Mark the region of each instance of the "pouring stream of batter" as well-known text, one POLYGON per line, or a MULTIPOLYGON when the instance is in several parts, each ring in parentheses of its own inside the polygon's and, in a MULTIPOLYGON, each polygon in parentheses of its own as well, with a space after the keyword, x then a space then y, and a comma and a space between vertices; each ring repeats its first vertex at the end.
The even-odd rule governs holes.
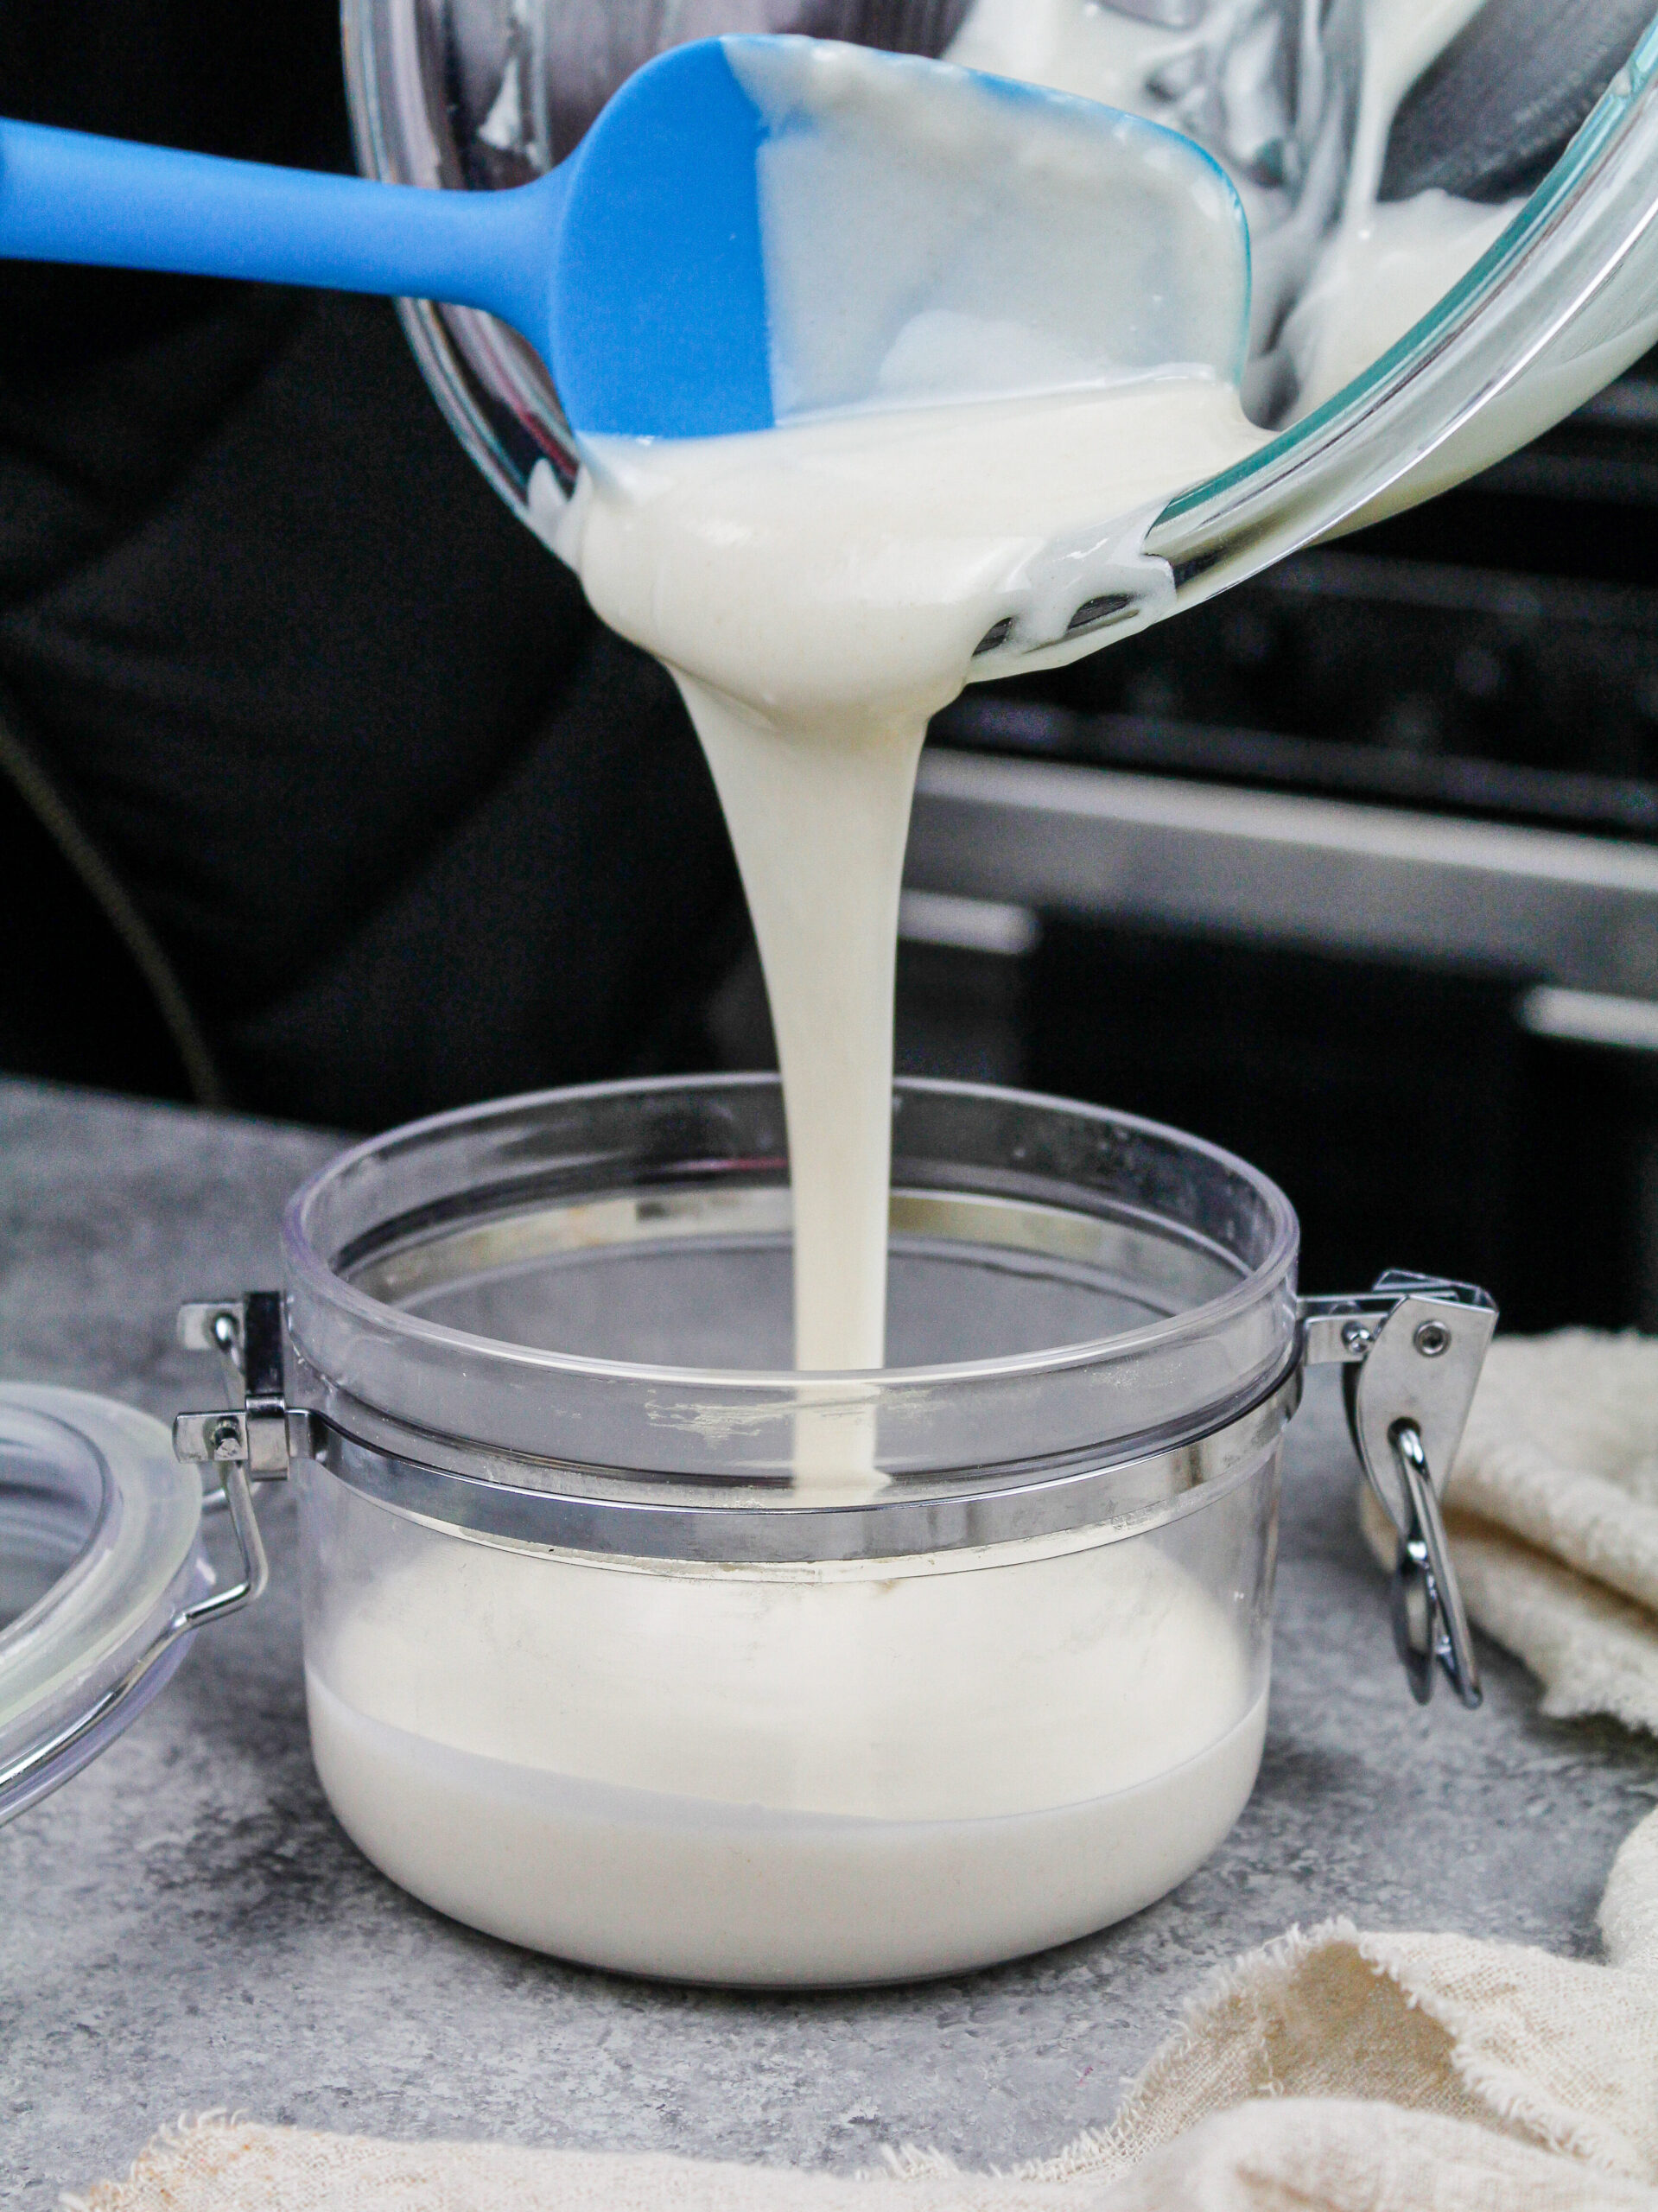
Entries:
MULTIPOLYGON (((1209 368, 1172 361, 1161 372, 978 401, 813 415, 756 435, 681 442, 588 440, 584 473, 554 539, 607 622, 663 658, 677 680, 708 757, 735 846, 766 977, 784 1078, 795 1211, 796 1356, 802 1370, 869 1370, 882 1364, 891 1120, 893 997, 899 883, 916 766, 927 721, 975 675, 997 673, 1013 634, 1070 653, 1064 625, 1085 604, 1156 607, 1159 575, 1137 554, 1140 531, 1175 491, 1234 463, 1262 441, 1231 385, 1209 368)), ((1298 347, 1310 404, 1358 346, 1370 359, 1475 258, 1508 212, 1447 204, 1377 211, 1375 192, 1394 107, 1477 0, 1369 0, 1366 84, 1345 213, 1307 289, 1298 347), (1377 214, 1387 216, 1388 252, 1375 246, 1377 214)), ((1064 1, 1037 10, 981 0, 954 51, 975 67, 1034 76, 1128 106, 1148 28, 1064 1)), ((861 1468, 823 1466, 823 1481, 869 1478, 867 1439, 861 1468)))

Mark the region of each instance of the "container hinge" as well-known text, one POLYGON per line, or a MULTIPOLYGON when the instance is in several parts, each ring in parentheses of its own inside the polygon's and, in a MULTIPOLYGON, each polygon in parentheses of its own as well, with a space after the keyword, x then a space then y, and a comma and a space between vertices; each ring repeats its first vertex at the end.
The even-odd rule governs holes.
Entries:
POLYGON ((1497 1317, 1495 1301, 1479 1287, 1443 1279, 1389 1270, 1368 1294, 1303 1298, 1299 1321, 1307 1364, 1341 1362, 1349 1427, 1367 1478, 1397 1532, 1399 1546, 1392 1591, 1394 1641, 1416 1699, 1425 1704, 1432 1694, 1436 1662, 1464 1705, 1477 1706, 1482 1697, 1477 1660, 1440 1511, 1440 1493, 1459 1445, 1497 1317))
POLYGON ((172 1431, 175 1453, 183 1464, 213 1466, 219 1473, 218 1484, 203 1493, 203 1510, 227 1512, 241 1552, 242 1573, 238 1580, 190 1608, 187 1626, 237 1609, 259 1597, 268 1581, 268 1565, 251 1500, 251 1484, 286 1478, 291 1458, 306 1449, 309 1417, 286 1406, 282 1300, 277 1292, 256 1292, 238 1300, 198 1301, 183 1304, 178 1314, 178 1338, 187 1351, 217 1352, 226 1370, 232 1403, 226 1408, 176 1415, 172 1431))
POLYGON ((287 1476, 291 1458, 304 1451, 307 1416, 290 1413, 285 1397, 282 1300, 276 1292, 255 1292, 238 1300, 190 1302, 180 1307, 178 1337, 185 1350, 218 1352, 226 1370, 232 1402, 228 1409, 179 1414, 174 1424, 175 1450, 181 1461, 243 1468, 251 1481, 280 1480, 287 1476))

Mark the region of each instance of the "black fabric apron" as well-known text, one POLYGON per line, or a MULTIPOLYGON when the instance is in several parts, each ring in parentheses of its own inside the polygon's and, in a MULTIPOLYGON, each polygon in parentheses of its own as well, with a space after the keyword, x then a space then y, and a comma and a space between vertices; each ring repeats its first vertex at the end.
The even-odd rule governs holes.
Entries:
MULTIPOLYGON (((358 1128, 512 1089, 698 1063, 701 1004, 740 938, 735 876, 710 783, 673 688, 655 664, 596 623, 572 578, 508 513, 465 458, 422 385, 388 303, 242 286, 0 263, 0 852, 13 937, 0 966, 0 1069, 236 1103, 358 1128)), ((0 0, 0 111, 14 115, 254 158, 343 168, 350 160, 333 0, 254 10, 215 0, 0 0)))

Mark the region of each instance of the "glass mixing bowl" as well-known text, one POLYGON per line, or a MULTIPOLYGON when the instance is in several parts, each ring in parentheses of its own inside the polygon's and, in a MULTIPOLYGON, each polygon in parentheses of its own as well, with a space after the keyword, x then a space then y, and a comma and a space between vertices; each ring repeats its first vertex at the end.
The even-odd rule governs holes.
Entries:
MULTIPOLYGON (((1175 588, 1162 611, 1210 595, 1313 538, 1423 499, 1512 450, 1579 404, 1658 340, 1658 18, 1655 20, 1507 231, 1432 311, 1350 385, 1234 470, 1181 493, 1150 531, 1145 550, 1169 564, 1175 588)), ((678 40, 723 31, 787 29, 924 54, 942 53, 968 14, 968 0, 344 0, 347 73, 360 163, 371 175, 437 188, 492 189, 539 175, 571 149, 606 97, 651 54, 678 40)), ((404 317, 421 365, 466 448, 523 518, 546 535, 578 463, 553 387, 540 361, 515 334, 479 311, 411 303, 404 317)), ((1290 119, 1263 124, 1261 72, 1241 67, 1248 92, 1230 115, 1179 102, 1169 112, 1282 196, 1299 171, 1319 173, 1310 156, 1319 130, 1350 133, 1357 86, 1358 0, 1331 0, 1315 17, 1321 41, 1289 92, 1273 94, 1290 119)), ((1115 0, 1121 14, 1177 28, 1210 25, 1246 65, 1266 18, 1280 17, 1280 46, 1292 48, 1307 11, 1282 0, 1115 0)), ((1308 181, 1295 211, 1326 223, 1340 198, 1325 182, 1321 205, 1308 181)), ((1634 22, 1627 0, 1607 3, 1617 22, 1634 22)))

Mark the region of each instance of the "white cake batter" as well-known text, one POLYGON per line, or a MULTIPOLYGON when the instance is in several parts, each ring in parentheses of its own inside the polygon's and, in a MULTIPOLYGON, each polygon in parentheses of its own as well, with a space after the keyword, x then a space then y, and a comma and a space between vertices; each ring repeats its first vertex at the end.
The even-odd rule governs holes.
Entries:
MULTIPOLYGON (((662 658, 677 677, 710 760, 736 849, 767 980, 785 1085, 796 1218, 796 1357, 802 1369, 872 1369, 883 1362, 893 987, 898 897, 914 770, 927 720, 969 680, 1007 662, 975 650, 1007 623, 1012 645, 1056 644, 1078 607, 1124 588, 1138 538, 1120 525, 1249 452, 1261 438, 1223 382, 1176 361, 1156 377, 1111 383, 1033 348, 1027 360, 1033 396, 925 409, 950 332, 894 334, 877 318, 823 333, 788 287, 786 241, 810 233, 814 264, 836 178, 816 171, 810 137, 784 141, 787 163, 761 171, 769 286, 783 301, 783 374, 805 418, 753 437, 689 442, 589 441, 584 476, 556 540, 607 623, 662 658), (822 411, 873 385, 911 404, 881 413, 822 411), (898 366, 889 379, 875 372, 878 345, 898 366)), ((1369 0, 1363 95, 1345 209, 1289 331, 1309 405, 1392 341, 1502 226, 1505 210, 1471 209, 1437 193, 1390 209, 1375 204, 1388 130, 1399 101, 1478 0, 1369 0)), ((978 0, 951 58, 1155 114, 1147 87, 1192 40, 1075 0, 978 0)), ((1121 255, 1102 249, 1092 276, 1072 225, 1058 224, 1051 283, 1075 294, 1124 282, 1121 255)), ((1017 331, 956 317, 957 384, 983 359, 1004 376, 1019 355, 1017 331)), ((885 228, 899 241, 927 232, 931 213, 924 171, 896 173, 885 228)), ((854 207, 845 217, 862 265, 878 267, 880 227, 854 207)), ((858 56, 837 59, 835 99, 858 93, 858 56)), ((1126 587, 1153 601, 1159 580, 1145 563, 1126 587)), ((892 97, 885 73, 868 72, 875 99, 892 97)), ((1002 295, 1019 296, 1014 276, 992 270, 1002 295)))
POLYGON ((1483 0, 1367 0, 1365 64, 1355 143, 1342 216, 1286 323, 1283 339, 1299 375, 1296 412, 1308 412, 1350 382, 1433 308, 1508 226, 1523 202, 1478 205, 1434 189, 1399 202, 1378 202, 1388 134, 1400 104, 1423 72, 1477 11, 1483 0))
MULTIPOLYGON (((870 1369, 882 1364, 892 1058, 892 999, 899 883, 915 767, 928 718, 958 692, 991 634, 1061 639, 1077 607, 1122 583, 1114 523, 1237 458, 1258 441, 1229 385, 1190 360, 1137 378, 1034 339, 981 312, 988 302, 1013 309, 1031 276, 988 248, 989 289, 949 289, 946 316, 841 315, 826 330, 789 281, 791 265, 818 266, 840 216, 834 158, 809 131, 786 139, 760 179, 769 290, 782 302, 773 380, 804 416, 770 433, 687 442, 591 439, 578 493, 555 541, 608 624, 659 656, 677 676, 711 763, 739 859, 767 979, 783 1072, 795 1209, 796 1363, 805 1369, 870 1369), (1029 378, 1031 393, 927 407, 946 355, 957 385, 1029 378), (838 396, 874 390, 905 404, 823 412, 838 396)), ((1064 208, 1083 204, 1070 121, 974 92, 963 93, 1037 149, 1022 189, 1055 209, 1054 284, 1079 302, 1074 322, 1086 330, 1090 287, 1109 304, 1130 283, 1150 293, 1160 282, 1158 258, 1108 244, 1090 257, 1064 208)), ((845 210, 845 226, 875 302, 905 301, 912 242, 934 232, 937 183, 919 160, 895 174, 886 208, 845 210), (899 270, 883 271, 882 234, 899 270)), ((1213 245, 1220 180, 1191 181, 1189 219, 1158 226, 1166 252, 1205 251, 1230 327, 1209 355, 1236 353, 1242 264, 1235 230, 1213 245)), ((890 74, 843 48, 814 92, 846 115, 867 86, 872 131, 884 126, 890 74)), ((802 1481, 854 1476, 803 1449, 802 1481)))
POLYGON ((1171 488, 1223 468, 1260 442, 1231 388, 1206 375, 1177 373, 1075 394, 831 417, 742 437, 668 443, 598 440, 558 541, 607 622, 665 659, 678 680, 708 756, 734 842, 766 975, 784 1076, 795 1209, 797 1363, 807 1369, 878 1368, 883 1355, 893 971, 901 871, 915 768, 928 719, 962 689, 979 645, 1002 622, 1060 637, 1076 607, 1121 585, 1152 589, 1162 578, 1125 575, 1115 532, 1099 524, 1159 508, 1171 488))
MULTIPOLYGON (((1256 264, 1255 341, 1263 351, 1281 344, 1296 372, 1292 415, 1306 414, 1375 360, 1436 304, 1505 229, 1521 203, 1480 205, 1434 190, 1394 204, 1377 201, 1391 124, 1404 96, 1477 10, 1482 0, 1366 0, 1359 111, 1337 223, 1326 237, 1310 226, 1286 193, 1263 187, 1240 165, 1232 173, 1249 219, 1256 264)), ((1219 56, 1242 130, 1248 113, 1248 47, 1229 48, 1239 10, 1226 0, 1212 0, 1200 25, 1182 31, 1134 19, 1086 0, 978 0, 949 52, 962 65, 1069 91, 1177 128, 1203 65, 1219 56)))
POLYGON ((426 1900, 495 1934, 602 1965, 700 1980, 804 1983, 889 1979, 964 1967, 1087 1932, 1160 1896, 1213 1850, 1246 1802, 1260 1757, 1266 1700, 1223 1609, 1149 1539, 1033 1558, 1013 1552, 826 1569, 665 1571, 583 1563, 410 1532, 404 1561, 359 1598, 334 1632, 308 1630, 308 1699, 317 1766, 339 1817, 374 1860, 426 1900))

